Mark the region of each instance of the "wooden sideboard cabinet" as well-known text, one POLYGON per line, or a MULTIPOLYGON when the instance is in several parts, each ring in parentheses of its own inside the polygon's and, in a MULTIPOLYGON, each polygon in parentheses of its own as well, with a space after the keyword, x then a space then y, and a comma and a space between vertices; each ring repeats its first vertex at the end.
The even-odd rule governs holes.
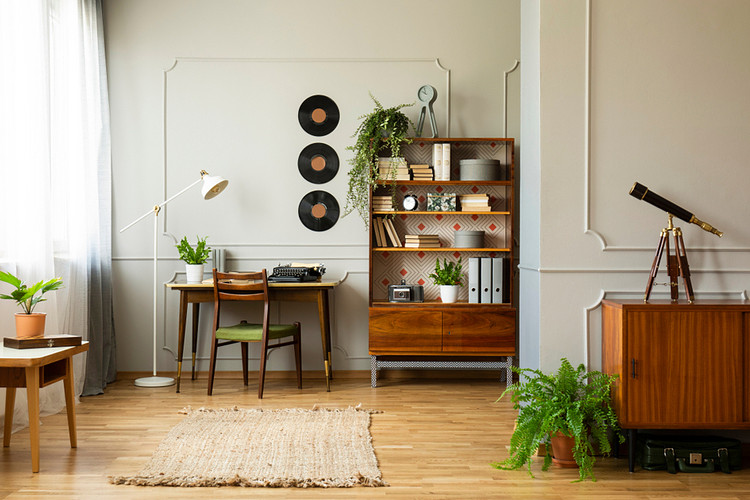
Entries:
POLYGON ((620 375, 612 391, 613 405, 623 428, 629 431, 629 469, 633 471, 637 429, 750 429, 750 397, 745 388, 750 386, 750 300, 685 302, 626 300, 604 300, 602 307, 602 366, 605 373, 620 375))

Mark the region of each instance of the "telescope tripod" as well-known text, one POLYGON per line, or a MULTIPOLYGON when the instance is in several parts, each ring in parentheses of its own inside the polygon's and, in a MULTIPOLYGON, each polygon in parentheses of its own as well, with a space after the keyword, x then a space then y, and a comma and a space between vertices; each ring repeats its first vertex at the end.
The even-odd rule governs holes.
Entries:
POLYGON ((669 219, 667 228, 662 229, 659 242, 652 266, 644 297, 644 302, 648 302, 650 295, 658 270, 663 253, 666 251, 667 257, 667 272, 669 277, 669 281, 671 300, 675 303, 678 299, 679 292, 678 285, 678 277, 681 277, 684 285, 687 298, 691 304, 694 300, 694 296, 687 257, 681 229, 673 226, 673 215, 668 213, 669 219), (669 233, 672 233, 674 241, 675 251, 674 255, 670 252, 669 237, 669 233))

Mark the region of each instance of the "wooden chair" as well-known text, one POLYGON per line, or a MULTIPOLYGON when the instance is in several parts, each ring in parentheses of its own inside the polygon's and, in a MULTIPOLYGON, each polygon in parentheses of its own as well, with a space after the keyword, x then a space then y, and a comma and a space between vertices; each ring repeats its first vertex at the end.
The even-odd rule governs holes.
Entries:
POLYGON ((244 385, 248 386, 248 342, 261 342, 258 399, 263 397, 267 352, 271 349, 290 345, 294 346, 298 389, 302 388, 301 368, 300 323, 282 325, 269 323, 270 312, 267 276, 265 269, 261 272, 222 273, 213 268, 214 296, 213 338, 208 386, 208 395, 212 395, 217 349, 222 346, 241 342, 244 385), (262 324, 243 322, 230 326, 221 326, 220 317, 222 304, 228 301, 260 301, 264 303, 262 324), (271 339, 279 340, 279 343, 269 344, 271 339), (281 343, 281 340, 290 337, 292 339, 281 343))

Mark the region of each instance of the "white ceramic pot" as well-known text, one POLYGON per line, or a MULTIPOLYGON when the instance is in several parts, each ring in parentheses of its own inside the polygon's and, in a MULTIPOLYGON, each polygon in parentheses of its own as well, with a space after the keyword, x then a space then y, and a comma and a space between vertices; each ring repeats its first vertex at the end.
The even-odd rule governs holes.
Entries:
POLYGON ((202 282, 203 276, 204 264, 186 264, 186 280, 188 284, 197 284, 202 282))
POLYGON ((452 303, 456 302, 458 293, 459 285, 440 285, 440 295, 442 303, 452 303))

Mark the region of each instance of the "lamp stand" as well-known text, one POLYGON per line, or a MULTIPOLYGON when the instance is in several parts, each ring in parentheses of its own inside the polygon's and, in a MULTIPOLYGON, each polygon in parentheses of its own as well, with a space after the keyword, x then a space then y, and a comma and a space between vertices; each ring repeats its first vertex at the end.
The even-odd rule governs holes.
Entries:
POLYGON ((667 271, 669 279, 671 301, 676 302, 679 296, 678 277, 681 277, 684 285, 687 298, 691 304, 694 300, 694 295, 686 252, 681 229, 673 226, 673 215, 668 213, 668 227, 662 229, 654 260, 652 264, 649 278, 644 297, 644 302, 648 302, 657 273, 661 258, 665 251, 667 255, 667 271), (671 254, 669 246, 669 233, 672 233, 675 247, 675 251, 674 255, 671 254))
POLYGON ((153 210, 154 220, 154 232, 153 247, 154 251, 153 268, 153 342, 153 351, 152 355, 153 363, 153 367, 152 376, 139 378, 135 380, 135 385, 139 387, 164 387, 173 385, 176 379, 169 377, 161 377, 157 376, 157 313, 158 291, 158 263, 157 259, 158 253, 158 216, 161 209, 161 205, 156 205, 153 210))
POLYGON ((210 176, 205 170, 201 170, 199 179, 169 198, 165 200, 120 230, 121 233, 152 214, 153 215, 154 225, 153 252, 153 355, 153 376, 135 379, 135 385, 141 387, 163 387, 175 384, 175 378, 157 376, 157 311, 158 289, 158 239, 159 235, 158 222, 158 216, 161 208, 199 183, 203 184, 201 194, 204 200, 210 199, 221 193, 228 186, 228 181, 218 176, 210 176))

